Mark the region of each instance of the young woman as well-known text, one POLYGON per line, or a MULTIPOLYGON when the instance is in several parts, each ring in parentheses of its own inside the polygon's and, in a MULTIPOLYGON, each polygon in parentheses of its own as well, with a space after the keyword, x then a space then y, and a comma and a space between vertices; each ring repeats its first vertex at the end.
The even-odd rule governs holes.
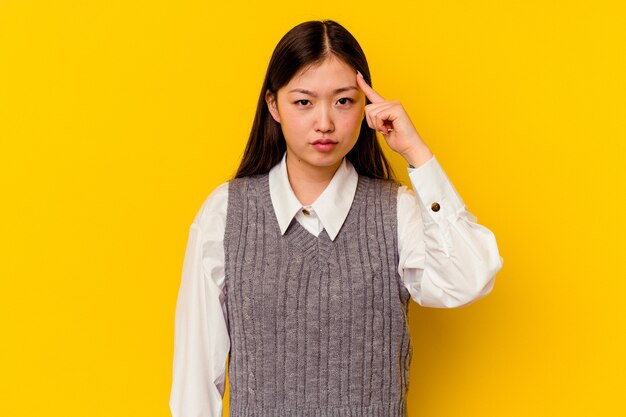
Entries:
POLYGON ((221 416, 227 358, 230 386, 230 416, 239 417, 405 416, 411 347, 407 321, 410 298, 424 307, 459 307, 489 294, 502 263, 493 233, 477 224, 399 102, 386 100, 371 88, 369 68, 359 44, 345 28, 332 21, 310 21, 296 26, 281 39, 273 54, 261 92, 252 131, 236 178, 214 190, 203 204, 191 226, 176 309, 174 362, 170 407, 174 417, 221 416), (375 135, 378 130, 391 149, 406 158, 414 192, 396 183, 375 135))

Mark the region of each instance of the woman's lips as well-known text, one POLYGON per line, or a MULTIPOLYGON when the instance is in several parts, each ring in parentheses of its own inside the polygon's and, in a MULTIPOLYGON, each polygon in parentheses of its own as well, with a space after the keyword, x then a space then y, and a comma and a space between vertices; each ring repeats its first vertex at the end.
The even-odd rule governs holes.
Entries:
POLYGON ((328 152, 332 150, 337 144, 337 141, 335 141, 331 139, 318 139, 313 142, 312 145, 315 149, 321 152, 328 152))

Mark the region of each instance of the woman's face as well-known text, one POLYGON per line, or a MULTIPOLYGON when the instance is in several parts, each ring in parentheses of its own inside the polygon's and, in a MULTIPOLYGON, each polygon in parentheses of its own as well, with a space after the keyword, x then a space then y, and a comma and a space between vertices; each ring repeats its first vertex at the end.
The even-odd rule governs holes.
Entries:
POLYGON ((362 91, 357 87, 355 70, 341 60, 332 55, 323 61, 297 73, 288 84, 279 89, 276 96, 269 91, 266 95, 266 100, 273 118, 280 124, 287 144, 287 161, 289 169, 297 166, 307 170, 311 168, 335 171, 345 156, 356 143, 364 115, 365 97, 362 91))

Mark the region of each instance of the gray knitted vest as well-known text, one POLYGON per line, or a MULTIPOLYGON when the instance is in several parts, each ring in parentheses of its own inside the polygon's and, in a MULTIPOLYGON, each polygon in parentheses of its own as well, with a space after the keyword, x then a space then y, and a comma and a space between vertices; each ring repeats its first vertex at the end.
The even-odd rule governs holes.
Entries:
POLYGON ((397 219, 396 215, 397 187, 395 183, 360 176, 354 200, 346 220, 334 242, 324 231, 316 238, 294 220, 282 237, 270 198, 268 174, 231 180, 230 184, 225 235, 225 287, 227 315, 231 344, 229 357, 230 417, 406 417, 405 399, 412 351, 407 322, 410 295, 402 284, 398 271, 397 219))

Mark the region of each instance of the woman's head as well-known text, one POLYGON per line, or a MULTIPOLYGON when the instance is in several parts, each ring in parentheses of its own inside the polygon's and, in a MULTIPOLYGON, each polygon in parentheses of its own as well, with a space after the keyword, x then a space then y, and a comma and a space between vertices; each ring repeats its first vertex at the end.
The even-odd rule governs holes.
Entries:
MULTIPOLYGON (((307 95, 301 97, 293 95, 288 99, 285 87, 298 81, 304 82, 308 87, 315 83, 310 90, 316 90, 322 75, 335 74, 344 75, 350 68, 353 75, 351 82, 356 87, 355 75, 358 69, 366 81, 371 84, 369 69, 365 56, 357 41, 345 28, 333 21, 310 21, 298 25, 285 34, 276 47, 270 61, 262 88, 252 129, 241 164, 236 177, 266 173, 280 160, 287 149, 285 134, 293 136, 293 129, 285 133, 286 126, 281 126, 280 114, 294 120, 289 114, 310 115, 309 105, 314 106, 315 99, 307 95), (301 111, 295 110, 295 106, 286 107, 288 103, 297 104, 301 111)), ((325 109, 342 118, 344 129, 347 124, 353 125, 355 144, 351 144, 346 156, 360 174, 376 178, 390 178, 392 175, 390 167, 380 148, 374 131, 368 127, 363 117, 364 98, 363 93, 358 90, 334 97, 325 109), (357 112, 360 105, 360 117, 356 124, 353 117, 346 123, 346 98, 355 99, 351 113, 357 112)), ((316 125, 315 129, 320 129, 320 137, 332 137, 332 131, 327 135, 323 131, 336 128, 316 125)), ((299 123, 303 117, 297 115, 299 123)))

